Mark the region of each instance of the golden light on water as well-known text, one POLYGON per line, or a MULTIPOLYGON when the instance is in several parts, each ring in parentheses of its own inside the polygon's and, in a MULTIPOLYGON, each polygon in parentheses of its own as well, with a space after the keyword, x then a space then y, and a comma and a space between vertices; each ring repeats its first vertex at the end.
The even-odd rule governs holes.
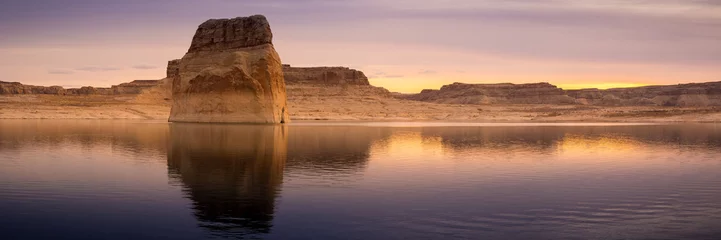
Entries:
POLYGON ((562 138, 564 139, 558 143, 558 150, 564 154, 579 155, 587 153, 597 152, 601 151, 605 154, 622 155, 634 153, 643 147, 641 143, 635 140, 619 136, 604 136, 595 138, 591 138, 575 135, 569 135, 562 138))

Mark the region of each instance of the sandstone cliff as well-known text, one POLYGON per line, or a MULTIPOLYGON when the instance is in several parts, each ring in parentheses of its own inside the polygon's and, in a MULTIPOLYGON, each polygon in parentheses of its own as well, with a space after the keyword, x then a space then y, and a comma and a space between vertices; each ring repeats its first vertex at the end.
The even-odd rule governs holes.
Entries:
POLYGON ((417 94, 401 95, 400 98, 412 100, 438 103, 455 104, 571 104, 575 103, 575 99, 567 96, 563 90, 553 85, 547 83, 517 84, 504 83, 500 84, 476 84, 454 83, 449 85, 445 85, 438 90, 426 89, 417 94))
POLYGON ((245 123, 283 123, 289 121, 285 86, 280 58, 272 45, 272 35, 269 23, 263 15, 229 19, 212 19, 203 23, 198 27, 188 51, 178 63, 170 61, 168 65, 177 65, 177 75, 174 71, 168 70, 168 76, 172 78, 172 105, 169 122, 212 122, 245 123))

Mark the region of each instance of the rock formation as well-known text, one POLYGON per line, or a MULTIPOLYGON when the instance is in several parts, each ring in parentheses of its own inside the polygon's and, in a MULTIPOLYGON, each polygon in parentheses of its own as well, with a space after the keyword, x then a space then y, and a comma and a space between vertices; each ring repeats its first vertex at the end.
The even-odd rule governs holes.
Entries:
POLYGON ((283 69, 286 84, 305 84, 328 85, 370 85, 368 79, 363 72, 345 67, 291 67, 290 65, 284 64, 283 69))
POLYGON ((179 62, 170 61, 168 65, 177 65, 177 75, 174 71, 168 70, 168 76, 172 78, 172 98, 173 102, 169 122, 212 122, 235 123, 283 123, 289 121, 286 103, 286 93, 281 61, 272 44, 272 35, 269 23, 263 15, 229 19, 212 19, 203 23, 198 27, 188 51, 179 62))
POLYGON ((438 90, 425 89, 418 94, 412 94, 399 97, 412 100, 440 103, 455 104, 574 104, 576 100, 564 94, 564 90, 547 83, 519 84, 501 83, 503 84, 476 84, 454 83, 449 85, 445 85, 438 90))

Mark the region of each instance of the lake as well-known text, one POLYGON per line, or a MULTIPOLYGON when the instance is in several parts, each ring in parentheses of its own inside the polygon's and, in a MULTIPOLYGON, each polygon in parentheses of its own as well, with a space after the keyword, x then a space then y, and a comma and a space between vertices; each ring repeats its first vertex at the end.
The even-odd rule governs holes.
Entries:
POLYGON ((285 126, 188 124, 122 121, 0 120, 0 239, 380 239, 721 239, 721 124, 628 125, 624 124, 527 124, 397 123, 297 123, 285 126))

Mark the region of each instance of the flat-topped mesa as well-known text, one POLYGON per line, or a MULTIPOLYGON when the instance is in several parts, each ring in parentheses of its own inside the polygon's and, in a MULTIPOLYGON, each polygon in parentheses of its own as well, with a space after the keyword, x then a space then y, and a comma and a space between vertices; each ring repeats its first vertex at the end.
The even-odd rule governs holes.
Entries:
POLYGON ((345 67, 293 67, 284 63, 283 68, 284 76, 286 84, 302 84, 325 85, 365 85, 370 86, 368 79, 363 72, 345 67))
POLYGON ((188 51, 179 62, 170 61, 167 76, 172 79, 172 105, 169 121, 174 122, 258 123, 284 123, 289 121, 287 108, 286 91, 281 61, 272 44, 272 35, 269 24, 264 16, 256 15, 255 16, 226 19, 211 19, 201 24, 197 30, 188 51), (177 64, 177 73, 174 71, 177 64))
POLYGON ((502 104, 571 104, 576 102, 573 98, 566 96, 563 90, 555 86, 548 83, 514 84, 509 83, 491 84, 476 84, 455 83, 443 86, 438 90, 426 89, 417 94, 407 95, 402 98, 414 100, 440 103, 463 104, 491 104, 495 103, 502 104))
POLYGON ((233 50, 267 44, 272 44, 272 34, 269 23, 265 17, 261 15, 256 15, 247 17, 240 17, 229 19, 211 19, 206 21, 199 26, 192 40, 188 53, 206 51, 233 50))

